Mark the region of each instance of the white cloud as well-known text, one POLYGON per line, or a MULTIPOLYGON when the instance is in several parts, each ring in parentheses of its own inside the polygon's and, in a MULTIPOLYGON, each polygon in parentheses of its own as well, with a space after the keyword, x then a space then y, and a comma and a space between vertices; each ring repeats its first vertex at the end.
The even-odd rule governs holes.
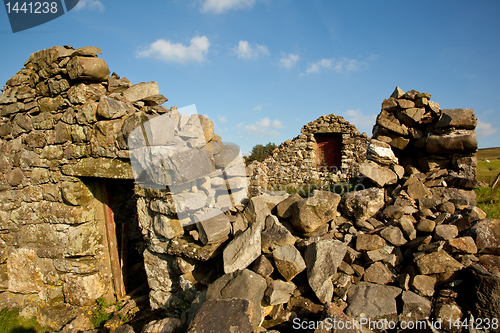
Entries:
POLYGON ((281 134, 276 130, 284 127, 282 123, 277 119, 271 121, 267 116, 255 122, 255 124, 245 126, 244 128, 247 135, 259 137, 276 137, 281 134))
POLYGON ((357 127, 360 132, 366 132, 369 136, 371 135, 373 126, 375 123, 377 115, 375 114, 367 115, 362 112, 358 109, 351 109, 344 112, 344 116, 348 122, 357 127))
POLYGON ((297 54, 290 54, 286 57, 284 57, 280 59, 280 66, 284 67, 285 68, 291 68, 295 66, 299 58, 299 55, 297 54))
POLYGON ((252 59, 256 59, 260 57, 261 55, 265 55, 269 54, 269 51, 267 47, 263 45, 260 45, 256 44, 252 45, 247 41, 240 40, 238 46, 236 46, 232 49, 234 53, 235 54, 236 54, 238 58, 247 60, 252 59))
POLYGON ((263 106, 262 104, 260 105, 258 105, 253 108, 253 111, 261 111, 263 106))
POLYGON ((251 8, 255 4, 256 0, 205 0, 202 5, 201 12, 211 13, 218 14, 224 13, 232 9, 236 10, 240 9, 251 8))
POLYGON ((478 123, 476 127, 476 132, 478 136, 488 136, 493 134, 497 132, 498 129, 493 127, 491 123, 487 123, 480 120, 478 120, 478 123))
POLYGON ((224 124, 228 123, 227 122, 227 116, 220 116, 219 114, 218 119, 219 123, 224 124))
POLYGON ((349 59, 345 57, 337 61, 335 58, 326 59, 322 59, 316 62, 309 65, 305 73, 309 74, 319 72, 323 69, 329 69, 338 72, 349 72, 358 70, 366 66, 366 62, 355 60, 357 59, 349 59))
POLYGON ((76 6, 73 8, 77 11, 79 11, 83 9, 95 10, 101 12, 103 12, 105 8, 103 4, 100 0, 80 0, 76 6))
POLYGON ((152 43, 147 50, 138 53, 137 57, 152 57, 167 62, 172 62, 185 63, 194 61, 195 62, 202 62, 206 60, 206 55, 210 46, 210 42, 206 36, 195 36, 190 41, 190 45, 188 46, 178 43, 173 43, 169 40, 159 39, 152 43))

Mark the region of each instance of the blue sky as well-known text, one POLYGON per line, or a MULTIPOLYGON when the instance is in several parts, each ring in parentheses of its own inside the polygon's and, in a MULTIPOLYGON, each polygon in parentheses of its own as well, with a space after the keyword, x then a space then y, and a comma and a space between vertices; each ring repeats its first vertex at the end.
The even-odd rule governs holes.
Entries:
POLYGON ((383 99, 389 97, 397 85, 406 91, 412 89, 433 94, 431 100, 439 103, 442 108, 474 108, 479 121, 477 132, 480 147, 499 147, 500 141, 500 1, 437 1, 355 1, 220 0, 150 1, 131 1, 80 0, 78 7, 58 18, 35 28, 12 34, 5 9, 0 14, 0 81, 5 82, 18 71, 32 52, 56 45, 99 46, 111 70, 135 83, 157 80, 161 92, 170 100, 164 105, 181 107, 196 103, 197 110, 214 121, 217 133, 226 141, 238 144, 245 153, 255 145, 271 142, 279 144, 300 134, 300 127, 322 115, 332 113, 342 116, 369 135, 383 99))

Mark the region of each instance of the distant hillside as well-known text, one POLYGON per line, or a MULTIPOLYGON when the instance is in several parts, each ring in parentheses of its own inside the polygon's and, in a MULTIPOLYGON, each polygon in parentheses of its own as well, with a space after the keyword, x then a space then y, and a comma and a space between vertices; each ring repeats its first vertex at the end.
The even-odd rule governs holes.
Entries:
POLYGON ((500 147, 495 147, 497 148, 488 148, 478 149, 477 154, 478 161, 479 160, 485 160, 487 159, 491 161, 492 160, 496 160, 500 159, 500 147))

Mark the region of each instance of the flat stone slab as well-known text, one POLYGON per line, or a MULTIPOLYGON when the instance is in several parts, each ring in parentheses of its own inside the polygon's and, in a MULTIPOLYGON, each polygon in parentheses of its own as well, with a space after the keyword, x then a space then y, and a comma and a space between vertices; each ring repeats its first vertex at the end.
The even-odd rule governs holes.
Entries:
POLYGON ((226 241, 227 237, 217 243, 207 245, 203 246, 192 241, 191 237, 187 236, 182 237, 174 239, 167 242, 159 242, 151 246, 151 250, 158 253, 164 253, 169 255, 180 256, 193 259, 202 261, 206 261, 214 257, 220 253, 220 245, 226 241))
POLYGON ((70 176, 93 177, 97 178, 120 179, 134 179, 132 168, 129 162, 118 159, 102 158, 94 158, 90 157, 79 160, 77 163, 71 164, 67 164, 62 167, 62 173, 70 176))

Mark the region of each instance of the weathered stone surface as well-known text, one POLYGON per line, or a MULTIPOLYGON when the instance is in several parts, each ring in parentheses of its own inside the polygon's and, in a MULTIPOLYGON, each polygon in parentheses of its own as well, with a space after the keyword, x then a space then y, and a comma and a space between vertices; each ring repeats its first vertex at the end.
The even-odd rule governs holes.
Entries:
POLYGON ((434 293, 434 289, 436 282, 436 278, 432 276, 424 275, 416 275, 412 278, 411 283, 411 287, 413 291, 422 296, 424 296, 431 297, 434 293))
POLYGON ((264 277, 268 277, 273 273, 274 269, 273 265, 270 260, 268 256, 264 255, 261 255, 260 257, 255 260, 251 267, 251 270, 264 277))
POLYGON ((67 67, 68 74, 72 80, 79 79, 88 79, 101 82, 107 80, 110 73, 108 66, 104 60, 99 58, 93 57, 81 57, 77 56, 72 58, 68 63, 66 69, 67 67))
POLYGON ((157 82, 140 82, 142 83, 136 84, 122 92, 122 95, 128 100, 133 102, 141 100, 151 96, 158 95, 159 93, 159 88, 157 82))
POLYGON ((394 154, 392 150, 390 145, 384 142, 374 139, 372 139, 369 144, 367 150, 367 159, 371 160, 383 165, 389 165, 398 163, 398 158, 394 154))
POLYGON ((455 253, 468 253, 473 254, 477 253, 478 250, 476 245, 472 237, 466 236, 465 237, 461 237, 448 240, 445 245, 445 249, 450 252, 455 253))
POLYGON ((450 298, 440 298, 435 302, 434 313, 434 317, 439 320, 443 323, 442 328, 448 331, 455 332, 461 332, 461 327, 454 326, 454 323, 456 323, 462 319, 463 314, 461 310, 456 301, 450 298))
POLYGON ((474 131, 468 130, 457 130, 447 134, 437 135, 431 135, 427 138, 426 149, 428 153, 435 154, 450 154, 457 153, 464 154, 473 153, 477 150, 478 146, 477 139, 474 131))
POLYGON ((411 198, 416 200, 427 196, 432 196, 432 192, 427 188, 425 186, 419 179, 412 175, 409 179, 405 184, 407 185, 407 192, 410 197, 411 198))
POLYGON ((257 223, 252 225, 239 235, 234 238, 226 247, 223 252, 224 272, 229 273, 246 268, 249 265, 261 254, 261 229, 260 224, 257 223))
POLYGON ((306 233, 312 232, 322 225, 325 224, 337 216, 337 207, 341 199, 340 195, 325 191, 317 191, 313 196, 299 201, 296 205, 293 213, 292 224, 294 228, 301 232, 306 233))
MULTIPOLYGON (((174 333, 178 331, 182 325, 181 319, 177 318, 170 318, 169 317, 159 320, 155 320, 150 322, 143 327, 141 333, 174 333)), ((120 333, 117 328, 116 333, 120 333)), ((123 326, 128 326, 127 324, 123 326)))
POLYGON ((307 268, 308 283, 317 296, 321 303, 329 302, 332 300, 334 288, 331 278, 336 272, 344 257, 348 247, 343 243, 337 240, 321 240, 308 246, 305 252, 305 260, 307 268))
POLYGON ((400 313, 399 319, 401 322, 405 322, 409 324, 409 322, 415 322, 428 319, 431 314, 432 302, 425 298, 414 293, 410 291, 403 291, 402 294, 403 309, 401 315, 400 313))
POLYGON ((97 298, 101 297, 107 290, 106 284, 102 277, 98 274, 86 275, 84 276, 71 274, 66 277, 66 282, 63 287, 65 301, 68 303, 79 306, 85 306, 93 304, 97 298))
POLYGON ((500 314, 500 299, 498 295, 500 295, 500 279, 497 274, 493 274, 480 265, 474 264, 464 270, 464 281, 458 291, 464 296, 464 304, 470 312, 471 311, 475 318, 499 318, 500 314))
POLYGON ((373 321, 387 319, 385 320, 397 322, 398 318, 398 314, 396 302, 396 298, 402 291, 400 288, 389 286, 366 283, 360 283, 350 288, 348 296, 348 306, 345 311, 346 315, 350 316, 357 320, 361 318, 369 318, 373 321))
POLYGON ((435 227, 434 234, 434 238, 437 240, 450 240, 458 236, 458 228, 454 225, 446 225, 442 224, 444 225, 439 225, 435 227))
POLYGON ((273 251, 272 255, 275 263, 275 265, 278 271, 287 281, 291 281, 294 277, 305 269, 306 269, 306 265, 299 251, 292 245, 288 244, 273 251))
POLYGON ((293 283, 280 280, 272 280, 265 292, 265 300, 271 305, 283 304, 288 302, 296 287, 293 283))
POLYGON ((149 96, 145 98, 142 99, 146 106, 156 106, 160 105, 164 103, 169 100, 162 94, 156 94, 158 95, 149 96))
POLYGON ((37 293, 43 289, 43 275, 38 263, 38 258, 33 250, 29 249, 21 248, 15 250, 8 256, 7 261, 8 291, 14 293, 28 294, 33 293, 37 293))
POLYGON ((238 332, 245 333, 254 333, 252 322, 256 316, 253 312, 253 305, 251 301, 239 298, 233 298, 231 299, 223 299, 205 302, 197 312, 187 331, 189 333, 227 332, 231 332, 233 328, 237 327, 238 332))
POLYGON ((261 242, 262 252, 266 253, 270 253, 279 247, 289 244, 295 244, 296 238, 291 234, 289 230, 280 223, 277 217, 273 215, 266 216, 265 227, 261 235, 261 242))
POLYGON ((401 229, 395 226, 388 226, 381 231, 380 234, 385 240, 396 246, 401 246, 407 243, 407 240, 405 239, 401 229))
POLYGON ((66 256, 72 257, 79 256, 96 255, 100 250, 102 239, 101 235, 99 233, 96 222, 92 222, 79 225, 75 227, 71 227, 68 231, 68 239, 65 250, 66 250, 66 256))
POLYGON ((500 220, 496 219, 485 219, 481 220, 471 228, 471 232, 475 241, 477 248, 479 253, 483 253, 500 254, 500 220))
POLYGON ((359 169, 360 173, 367 178, 372 181, 375 185, 379 187, 384 187, 385 185, 396 184, 398 177, 396 173, 387 167, 383 167, 372 161, 368 161, 360 164, 359 169))
POLYGON ((293 212, 294 208, 293 206, 303 198, 298 194, 296 193, 279 203, 276 207, 277 211, 277 215, 278 217, 287 219, 292 217, 293 212))
POLYGON ((262 318, 262 313, 261 304, 267 285, 266 280, 261 276, 249 270, 246 269, 238 273, 228 274, 221 277, 208 287, 206 299, 208 301, 212 300, 238 298, 242 298, 250 301, 253 309, 252 311, 254 315, 251 321, 253 327, 257 327, 262 318))
POLYGON ((376 250, 381 248, 386 245, 386 243, 384 239, 378 235, 372 234, 358 234, 357 238, 356 239, 356 250, 359 251, 367 251, 376 250))
POLYGON ((90 157, 88 158, 80 159, 76 164, 67 164, 62 167, 63 174, 71 176, 92 177, 100 178, 123 179, 134 179, 134 177, 130 163, 119 159, 97 158, 90 157))
POLYGON ((474 113, 474 109, 441 109, 441 116, 436 124, 436 128, 453 127, 459 129, 463 129, 474 130, 477 125, 477 119, 474 113))
POLYGON ((228 236, 231 230, 231 226, 230 221, 228 216, 224 214, 220 210, 220 213, 213 217, 202 221, 196 224, 199 232, 200 239, 204 245, 216 243, 220 241, 228 236))
POLYGON ((171 239, 182 236, 184 234, 184 230, 179 220, 174 218, 170 218, 161 214, 155 215, 153 226, 154 230, 159 236, 167 239, 171 239))
POLYGON ((356 219, 366 220, 374 215, 383 207, 385 203, 384 198, 384 190, 377 188, 369 188, 369 189, 353 192, 345 193, 342 199, 342 205, 343 211, 347 216, 352 216, 356 219))
POLYGON ((388 269, 386 265, 379 261, 376 262, 369 266, 365 271, 364 276, 364 281, 377 284, 385 285, 390 283, 395 280, 395 275, 388 269))
POLYGON ((437 252, 432 252, 421 256, 416 259, 415 262, 420 272, 425 275, 440 273, 448 272, 457 271, 463 268, 463 265, 458 262, 450 255, 443 251, 439 251, 437 252))
POLYGON ((97 115, 106 119, 114 119, 119 118, 125 115, 129 110, 128 106, 124 103, 104 95, 100 97, 100 98, 97 110, 97 115))
POLYGON ((394 117, 395 116, 391 114, 384 110, 383 109, 379 115, 378 114, 377 120, 377 124, 395 133, 403 136, 407 136, 408 134, 408 129, 405 125, 400 123, 398 119, 394 117))

